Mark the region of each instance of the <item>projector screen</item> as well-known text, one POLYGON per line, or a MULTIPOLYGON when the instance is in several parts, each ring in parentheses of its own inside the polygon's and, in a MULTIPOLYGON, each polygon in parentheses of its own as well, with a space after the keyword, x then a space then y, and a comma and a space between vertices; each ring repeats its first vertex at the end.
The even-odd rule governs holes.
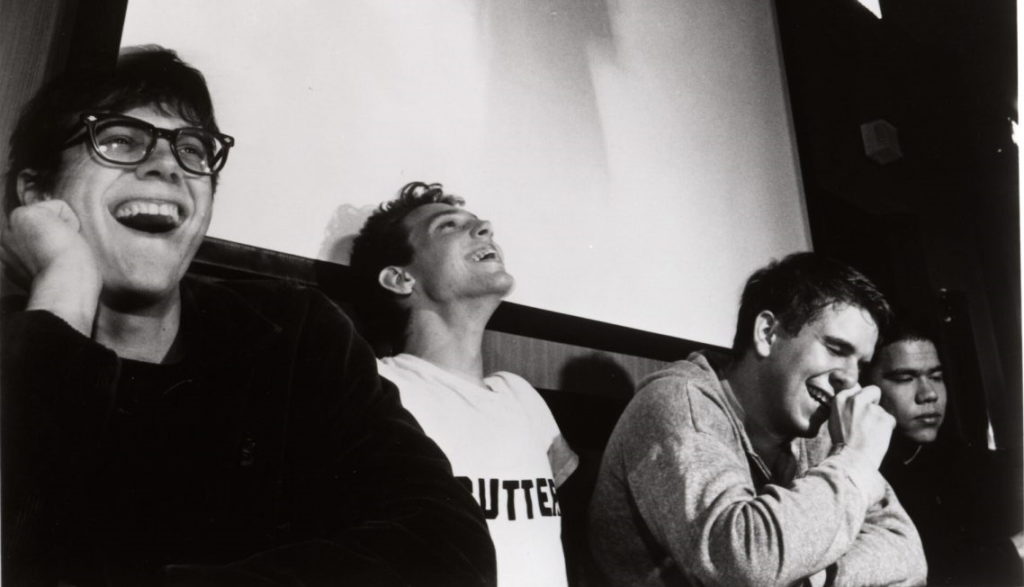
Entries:
POLYGON ((207 75, 222 130, 237 139, 217 192, 211 236, 346 264, 352 237, 372 208, 410 181, 438 182, 467 200, 467 209, 493 222, 516 286, 510 299, 521 304, 728 347, 742 285, 748 274, 774 257, 811 248, 773 7, 762 0, 302 0, 175 0, 130 0, 121 45, 156 43, 173 49, 207 75))

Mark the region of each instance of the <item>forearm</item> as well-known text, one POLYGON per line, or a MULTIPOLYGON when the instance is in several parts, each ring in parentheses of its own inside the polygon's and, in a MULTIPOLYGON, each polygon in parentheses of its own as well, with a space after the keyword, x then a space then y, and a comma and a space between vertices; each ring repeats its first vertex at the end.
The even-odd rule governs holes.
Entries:
POLYGON ((735 584, 790 584, 819 572, 838 560, 850 547, 858 535, 867 507, 866 499, 844 472, 842 459, 834 459, 810 470, 790 486, 767 485, 760 493, 753 488, 745 459, 715 448, 713 440, 705 439, 703 446, 676 447, 661 454, 686 455, 665 470, 648 472, 649 480, 640 484, 655 486, 656 492, 638 492, 638 507, 663 544, 668 545, 677 564, 707 582, 735 584), (666 495, 682 496, 678 499, 667 499, 666 495))
POLYGON ((64 321, 81 334, 88 337, 91 333, 96 312, 102 283, 95 269, 76 260, 62 260, 55 263, 35 276, 30 287, 26 310, 42 310, 50 312, 64 321))
POLYGON ((51 571, 55 561, 49 554, 57 545, 62 516, 69 498, 79 494, 84 473, 94 466, 100 438, 110 412, 117 369, 116 355, 73 330, 69 325, 48 312, 12 312, 3 316, 2 364, 0 370, 2 453, 4 560, 5 577, 18 584, 51 571))
POLYGON ((884 498, 870 509, 855 542, 838 562, 836 585, 923 585, 927 578, 927 566, 920 538, 914 525, 894 496, 891 489, 887 487, 884 498))

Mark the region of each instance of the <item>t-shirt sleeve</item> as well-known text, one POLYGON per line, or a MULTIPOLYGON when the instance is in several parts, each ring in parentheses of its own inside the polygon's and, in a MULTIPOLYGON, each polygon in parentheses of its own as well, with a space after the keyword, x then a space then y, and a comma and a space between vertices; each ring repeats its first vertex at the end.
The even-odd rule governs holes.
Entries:
POLYGON ((503 373, 504 378, 512 390, 522 398, 523 404, 527 406, 535 429, 547 445, 547 453, 556 487, 560 487, 575 471, 579 464, 579 458, 562 434, 558 425, 547 404, 533 386, 520 376, 509 373, 503 373))

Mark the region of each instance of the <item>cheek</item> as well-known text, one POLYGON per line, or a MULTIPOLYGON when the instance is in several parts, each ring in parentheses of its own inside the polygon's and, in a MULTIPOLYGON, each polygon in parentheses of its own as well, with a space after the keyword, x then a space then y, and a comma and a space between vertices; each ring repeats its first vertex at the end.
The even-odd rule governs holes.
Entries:
POLYGON ((903 391, 900 387, 891 387, 883 391, 879 403, 880 406, 891 414, 898 416, 903 410, 906 400, 903 391))
POLYGON ((897 399, 895 407, 895 411, 897 415, 902 414, 908 414, 914 411, 916 402, 915 398, 916 394, 916 390, 912 387, 898 389, 896 395, 897 399))

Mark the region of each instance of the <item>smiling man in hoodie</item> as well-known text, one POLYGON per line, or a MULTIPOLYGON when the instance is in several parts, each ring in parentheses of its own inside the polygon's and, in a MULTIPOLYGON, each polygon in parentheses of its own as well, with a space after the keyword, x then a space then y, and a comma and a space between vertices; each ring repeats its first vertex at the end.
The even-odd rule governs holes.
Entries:
POLYGON ((908 585, 924 583, 925 565, 918 533, 878 471, 895 423, 879 405, 879 388, 857 386, 860 365, 872 359, 878 334, 891 312, 873 283, 847 265, 809 253, 797 253, 756 271, 748 280, 742 296, 731 361, 716 362, 699 352, 646 379, 620 419, 606 449, 590 510, 590 530, 595 559, 612 585, 908 585))

